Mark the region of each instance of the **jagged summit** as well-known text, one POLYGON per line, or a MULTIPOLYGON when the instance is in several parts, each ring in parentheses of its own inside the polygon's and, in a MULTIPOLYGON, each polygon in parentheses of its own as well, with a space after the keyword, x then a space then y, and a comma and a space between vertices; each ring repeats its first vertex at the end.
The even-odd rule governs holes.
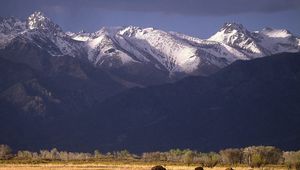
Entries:
POLYGON ((138 33, 145 34, 152 31, 156 30, 155 28, 151 27, 146 28, 142 28, 137 26, 124 26, 124 28, 123 26, 121 30, 120 28, 119 34, 125 36, 130 37, 134 36, 138 33))
POLYGON ((62 29, 50 19, 44 15, 45 14, 39 11, 37 11, 35 12, 29 16, 26 22, 27 24, 27 28, 33 30, 31 29, 36 29, 47 30, 53 32, 58 31, 62 31, 62 29))
POLYGON ((254 58, 261 57, 267 55, 268 55, 260 45, 256 39, 256 37, 241 24, 233 23, 225 23, 223 27, 215 34, 209 38, 209 40, 214 41, 220 42, 228 45, 236 49, 238 49, 249 58, 254 58))
POLYGON ((230 32, 234 30, 239 31, 243 31, 241 32, 247 31, 243 25, 238 23, 232 22, 226 22, 221 28, 220 30, 224 30, 230 32))
POLYGON ((210 40, 221 41, 230 41, 230 38, 234 39, 241 38, 246 37, 244 38, 251 36, 250 34, 251 34, 242 24, 234 23, 235 22, 229 23, 230 22, 226 23, 220 28, 218 32, 211 37, 210 36, 210 40))

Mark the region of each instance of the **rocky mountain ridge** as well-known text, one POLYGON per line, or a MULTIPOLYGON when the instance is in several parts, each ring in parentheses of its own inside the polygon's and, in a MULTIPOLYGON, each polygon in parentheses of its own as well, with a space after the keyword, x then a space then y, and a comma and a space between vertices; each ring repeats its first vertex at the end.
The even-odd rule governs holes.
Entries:
POLYGON ((124 80, 144 85, 159 84, 190 75, 208 75, 218 70, 227 66, 237 60, 247 60, 273 54, 284 52, 298 52, 300 49, 300 40, 287 30, 283 30, 267 28, 261 31, 249 32, 243 25, 234 23, 226 23, 218 32, 208 39, 202 39, 174 32, 169 32, 153 28, 143 28, 131 26, 125 27, 115 27, 109 28, 105 27, 96 32, 92 33, 79 32, 79 33, 64 32, 59 26, 41 12, 35 12, 24 22, 15 18, 5 18, 0 21, 0 48, 2 49, 20 42, 25 43, 31 43, 45 50, 52 56, 61 56, 66 55, 83 59, 92 63, 95 67, 103 69, 115 76, 124 80), (149 77, 150 81, 144 78, 149 77))

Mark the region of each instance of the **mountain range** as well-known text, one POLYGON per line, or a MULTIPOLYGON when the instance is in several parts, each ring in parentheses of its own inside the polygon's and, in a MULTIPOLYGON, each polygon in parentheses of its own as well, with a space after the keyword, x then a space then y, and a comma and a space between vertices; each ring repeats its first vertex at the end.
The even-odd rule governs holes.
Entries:
POLYGON ((61 149, 80 151, 87 151, 98 148, 104 151, 110 151, 118 149, 127 149, 137 152, 169 149, 174 147, 207 150, 217 150, 226 147, 239 147, 249 145, 269 144, 278 146, 284 149, 298 149, 300 141, 299 116, 300 91, 299 64, 300 39, 287 30, 267 28, 260 31, 249 32, 243 25, 235 23, 225 23, 218 32, 206 40, 174 32, 168 32, 154 28, 122 27, 103 28, 93 33, 86 33, 82 31, 78 33, 66 32, 41 12, 35 12, 24 21, 12 17, 0 19, 0 143, 8 144, 17 149, 27 149, 36 150, 44 148, 57 147, 61 149))
MULTIPOLYGON (((122 27, 103 28, 96 32, 92 33, 79 32, 79 33, 64 32, 59 26, 41 12, 34 12, 25 22, 15 18, 7 18, 1 19, 0 31, 1 33, 0 49, 5 49, 23 44, 30 44, 36 48, 41 48, 51 56, 69 56, 85 60, 96 67, 107 71, 114 76, 125 81, 143 86, 147 85, 160 84, 181 78, 190 75, 209 75, 237 60, 247 60, 283 52, 298 52, 300 49, 300 39, 287 30, 279 29, 266 28, 261 31, 250 32, 240 24, 232 23, 225 23, 223 27, 215 34, 208 39, 201 39, 174 32, 168 32, 153 28, 141 28, 132 26, 122 27)), ((38 63, 32 64, 32 61, 22 61, 35 67, 39 67, 38 63)))

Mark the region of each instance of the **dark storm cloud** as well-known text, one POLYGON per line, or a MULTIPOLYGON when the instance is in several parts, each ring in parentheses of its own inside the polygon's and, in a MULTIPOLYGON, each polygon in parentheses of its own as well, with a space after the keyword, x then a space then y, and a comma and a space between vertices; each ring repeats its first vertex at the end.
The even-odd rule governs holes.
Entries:
MULTIPOLYGON (((170 13, 175 14, 208 16, 223 15, 227 15, 243 13, 254 12, 260 12, 265 13, 282 11, 289 10, 300 9, 300 0, 112 0, 108 1, 102 0, 91 0, 91 5, 92 5, 101 9, 119 10, 134 11, 141 11, 170 13)), ((81 5, 89 5, 83 3, 87 1, 77 1, 84 4, 81 5)))
POLYGON ((300 10, 300 0, 0 0, 1 4, 0 13, 8 13, 12 10, 19 10, 19 12, 38 9, 58 12, 62 12, 63 10, 74 13, 83 8, 90 8, 102 10, 108 10, 140 12, 158 12, 170 14, 188 15, 209 16, 213 16, 228 15, 244 13, 255 12, 266 13, 290 10, 300 10))

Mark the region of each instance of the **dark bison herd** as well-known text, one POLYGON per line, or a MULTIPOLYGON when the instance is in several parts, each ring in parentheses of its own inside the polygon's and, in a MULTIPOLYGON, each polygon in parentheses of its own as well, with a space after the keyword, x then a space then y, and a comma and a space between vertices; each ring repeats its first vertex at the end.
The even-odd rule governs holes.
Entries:
MULTIPOLYGON (((160 165, 159 165, 152 167, 151 170, 167 170, 167 169, 160 165)), ((195 170, 204 170, 204 168, 202 167, 196 167, 195 170)), ((224 170, 235 170, 232 168, 227 168, 224 170)))
POLYGON ((167 169, 160 165, 157 166, 155 166, 150 169, 153 170, 165 170, 167 169))

